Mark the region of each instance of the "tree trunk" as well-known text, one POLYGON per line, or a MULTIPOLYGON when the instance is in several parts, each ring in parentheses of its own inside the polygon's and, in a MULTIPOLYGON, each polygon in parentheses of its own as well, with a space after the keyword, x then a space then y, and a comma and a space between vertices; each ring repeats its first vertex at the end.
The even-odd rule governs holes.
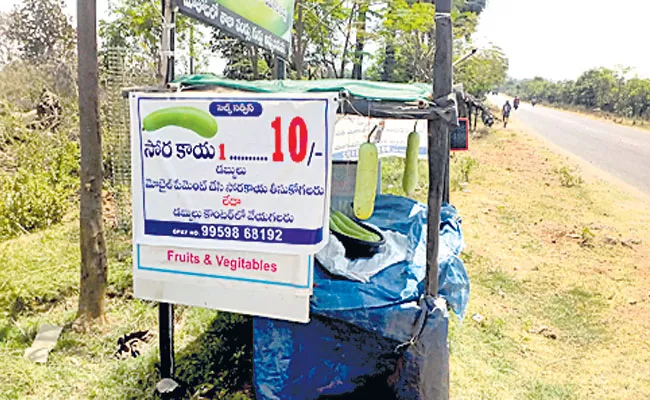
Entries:
POLYGON ((382 74, 382 81, 393 82, 393 77, 395 65, 395 48, 391 39, 389 39, 386 44, 385 51, 385 57, 383 65, 382 74))
POLYGON ((367 12, 369 7, 368 2, 365 2, 359 6, 359 12, 357 22, 358 24, 356 36, 356 41, 355 58, 352 76, 353 79, 361 80, 363 73, 362 74, 363 66, 363 55, 365 40, 366 28, 367 12))
POLYGON ((295 6, 297 9, 297 19, 295 24, 296 34, 296 43, 294 53, 294 66, 296 70, 296 79, 302 79, 304 66, 304 55, 305 51, 304 46, 304 32, 303 9, 302 0, 296 0, 295 6))
POLYGON ((249 48, 250 53, 251 57, 250 58, 252 67, 253 77, 254 80, 259 80, 260 78, 259 72, 258 51, 256 46, 250 45, 249 48))
POLYGON ((96 14, 96 0, 78 0, 77 6, 78 18, 78 66, 81 164, 80 228, 81 264, 80 289, 78 316, 81 320, 90 321, 103 317, 105 288, 107 279, 107 260, 102 217, 102 192, 103 182, 102 149, 98 101, 98 72, 96 14))
POLYGON ((345 69, 347 62, 347 55, 349 46, 352 27, 352 21, 354 17, 356 8, 356 4, 353 4, 350 10, 350 15, 347 24, 345 40, 342 55, 340 69, 340 78, 345 78, 345 69))

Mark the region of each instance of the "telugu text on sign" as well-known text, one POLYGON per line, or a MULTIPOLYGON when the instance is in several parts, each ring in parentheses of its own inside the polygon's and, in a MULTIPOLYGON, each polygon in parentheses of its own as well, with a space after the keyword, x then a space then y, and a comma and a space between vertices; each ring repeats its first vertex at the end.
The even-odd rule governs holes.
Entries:
POLYGON ((135 238, 139 244, 176 246, 298 254, 312 254, 321 248, 328 236, 327 221, 329 211, 330 157, 335 107, 334 98, 321 95, 303 95, 286 98, 275 96, 263 96, 252 99, 241 97, 209 97, 183 94, 174 97, 154 95, 133 95, 132 100, 133 202, 135 238))

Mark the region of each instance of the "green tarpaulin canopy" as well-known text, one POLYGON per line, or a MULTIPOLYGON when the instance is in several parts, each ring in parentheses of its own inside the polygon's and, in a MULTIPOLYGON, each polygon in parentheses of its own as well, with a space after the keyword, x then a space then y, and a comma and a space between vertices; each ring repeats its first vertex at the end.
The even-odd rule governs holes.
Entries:
POLYGON ((338 93, 344 91, 357 98, 372 101, 412 102, 431 100, 432 88, 430 84, 402 84, 343 79, 313 80, 309 81, 283 80, 244 81, 225 79, 210 75, 186 75, 178 78, 174 82, 184 87, 217 86, 246 91, 267 93, 288 92, 298 93, 313 92, 329 92, 338 93))

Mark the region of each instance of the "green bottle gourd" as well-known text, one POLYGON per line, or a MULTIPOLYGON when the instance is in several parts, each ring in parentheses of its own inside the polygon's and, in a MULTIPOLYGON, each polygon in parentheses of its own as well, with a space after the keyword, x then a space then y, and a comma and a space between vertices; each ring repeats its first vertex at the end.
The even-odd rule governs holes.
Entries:
POLYGON ((338 224, 334 213, 331 213, 330 216, 329 220, 329 224, 330 230, 340 233, 342 233, 342 231, 338 224))
POLYGON ((353 201, 353 210, 356 217, 361 220, 365 220, 371 217, 374 211, 375 199, 377 192, 378 168, 379 163, 378 154, 378 149, 374 143, 366 142, 361 145, 359 149, 359 157, 357 167, 355 189, 353 201))
POLYGON ((336 224, 343 231, 338 231, 348 236, 363 240, 370 242, 376 242, 380 241, 380 237, 373 232, 367 230, 354 221, 344 214, 339 212, 335 212, 336 224))
POLYGON ((167 126, 178 126, 193 131, 202 137, 208 139, 212 138, 217 134, 218 128, 217 122, 212 115, 205 111, 193 107, 179 106, 175 106, 157 110, 146 116, 143 121, 143 130, 149 132, 153 132, 158 130, 167 126))
POLYGON ((416 189, 418 182, 418 161, 420 142, 420 136, 417 131, 413 131, 408 136, 406 153, 404 174, 403 177, 403 188, 407 195, 409 195, 416 189))

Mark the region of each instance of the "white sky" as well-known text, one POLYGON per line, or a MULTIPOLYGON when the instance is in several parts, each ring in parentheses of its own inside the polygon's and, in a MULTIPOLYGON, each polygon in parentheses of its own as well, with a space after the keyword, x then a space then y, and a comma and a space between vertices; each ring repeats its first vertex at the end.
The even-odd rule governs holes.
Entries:
POLYGON ((646 0, 488 0, 488 5, 481 17, 476 38, 482 41, 490 41, 501 47, 510 59, 510 75, 517 78, 540 76, 553 79, 573 79, 586 70, 600 66, 612 68, 620 64, 631 67, 641 76, 650 78, 650 56, 647 43, 649 29, 650 1, 646 0))
MULTIPOLYGON (((0 12, 7 11, 11 10, 15 5, 23 3, 21 0, 0 0, 0 12)), ((67 6, 66 13, 71 16, 76 17, 76 12, 77 0, 65 0, 67 6)), ((102 17, 107 11, 107 0, 97 0, 97 7, 98 19, 102 17)))
MULTIPOLYGON (((488 0, 488 5, 481 18, 478 31, 475 37, 480 44, 491 42, 501 47, 510 59, 510 75, 517 78, 540 76, 552 79, 574 79, 587 69, 602 66, 611 68, 618 65, 631 66, 640 76, 650 77, 650 53, 647 49, 650 1, 646 0, 488 0)), ((21 0, 0 0, 0 11, 7 11, 21 0)), ((67 0, 69 15, 76 16, 76 0, 67 0)), ((100 18, 106 11, 106 0, 97 0, 100 18)))

